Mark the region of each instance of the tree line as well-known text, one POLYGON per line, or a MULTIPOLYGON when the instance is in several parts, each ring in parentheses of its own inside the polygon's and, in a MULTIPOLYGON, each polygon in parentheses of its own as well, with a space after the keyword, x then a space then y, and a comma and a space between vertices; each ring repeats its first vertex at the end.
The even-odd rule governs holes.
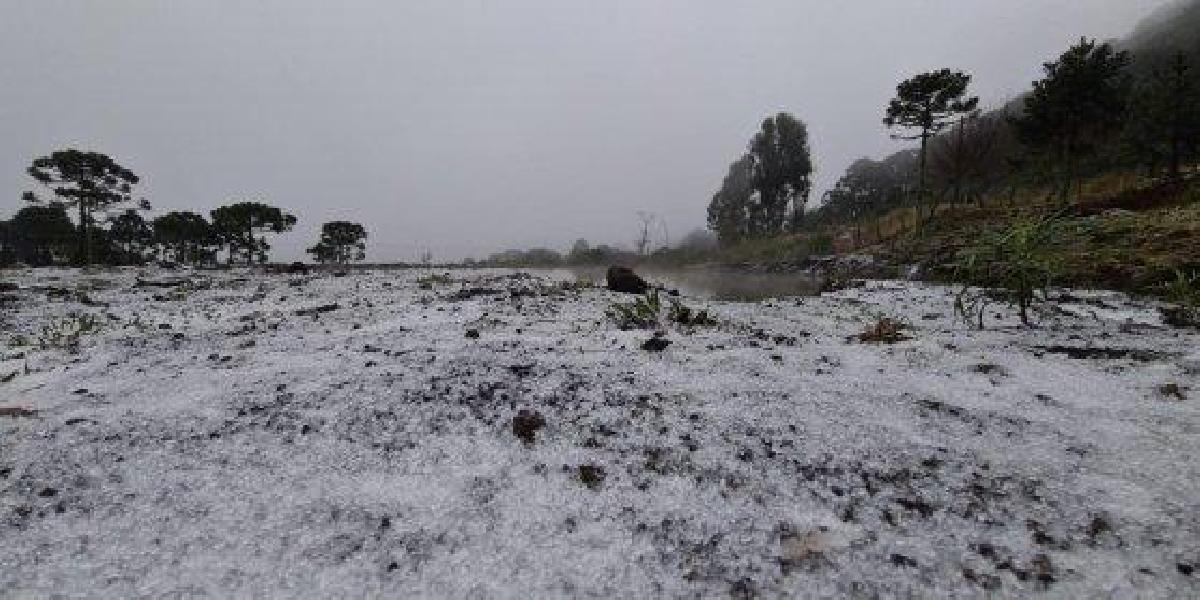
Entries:
MULTIPOLYGON (((1144 173, 1178 183, 1200 155, 1200 38, 1194 32, 1182 37, 1195 48, 1148 47, 1140 54, 1084 38, 1043 67, 1043 77, 1034 82, 1029 93, 999 110, 981 112, 978 98, 969 93, 971 74, 946 68, 916 75, 898 84, 895 96, 884 109, 883 122, 897 139, 919 141, 918 145, 880 160, 865 158, 855 161, 812 209, 806 211, 813 169, 804 122, 784 112, 766 120, 739 159, 732 163, 721 186, 708 205, 708 224, 723 244, 832 225, 851 225, 860 229, 896 207, 913 206, 917 230, 944 203, 982 202, 987 197, 1015 197, 1018 187, 1038 185, 1063 203, 1081 198, 1084 178, 1116 169, 1141 169, 1144 173)), ((1199 1, 1178 19, 1200 26, 1199 1)))
MULTIPOLYGON (((214 209, 207 216, 191 211, 173 211, 149 219, 143 215, 152 209, 145 198, 134 198, 139 176, 104 153, 67 149, 33 159, 26 172, 41 188, 41 194, 31 190, 20 195, 24 204, 9 221, 0 221, 0 265, 26 264, 33 267, 60 264, 91 265, 139 265, 154 261, 193 265, 217 265, 222 252, 228 265, 265 263, 271 247, 266 237, 292 230, 298 219, 278 207, 254 200, 237 201, 214 209)), ((342 220, 324 223, 317 243, 306 251, 319 263, 345 263, 364 259, 367 234, 363 225, 342 220)))

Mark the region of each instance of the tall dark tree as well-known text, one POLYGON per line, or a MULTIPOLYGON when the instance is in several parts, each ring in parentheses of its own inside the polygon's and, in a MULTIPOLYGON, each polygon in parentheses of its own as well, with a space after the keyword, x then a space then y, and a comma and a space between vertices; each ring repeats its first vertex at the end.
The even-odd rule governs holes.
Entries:
POLYGON ((1192 66, 1183 52, 1176 52, 1166 62, 1155 67, 1136 95, 1135 105, 1131 106, 1132 117, 1129 121, 1131 127, 1137 130, 1134 134, 1142 143, 1139 151, 1144 154, 1143 161, 1152 164, 1165 161, 1169 177, 1176 182, 1180 179, 1184 161, 1193 158, 1200 149, 1200 88, 1192 66))
POLYGON ((140 264, 145 260, 145 251, 151 244, 153 240, 153 232, 150 226, 137 210, 128 209, 118 215, 110 219, 109 238, 117 248, 121 262, 140 264))
POLYGON ((1129 81, 1125 71, 1130 62, 1129 53, 1116 51, 1108 43, 1100 44, 1085 38, 1061 55, 1058 60, 1044 64, 1044 78, 1033 83, 1033 89, 1025 103, 1024 114, 1015 120, 1016 132, 1021 142, 1041 154, 1051 167, 1059 171, 1061 197, 1065 202, 1069 196, 1071 185, 1080 183, 1080 162, 1095 153, 1098 147, 1109 140, 1123 125, 1129 97, 1129 81))
POLYGON ((152 221, 153 238, 164 256, 168 256, 176 262, 191 264, 203 263, 212 260, 220 240, 211 224, 200 215, 189 211, 174 211, 158 217, 152 221))
POLYGON ((943 69, 936 71, 919 74, 898 84, 895 97, 889 102, 883 122, 890 128, 906 129, 908 133, 892 134, 895 139, 921 140, 917 192, 918 212, 925 201, 927 152, 929 140, 950 125, 961 115, 972 113, 978 108, 978 97, 966 96, 972 76, 962 72, 943 69))
MULTIPOLYGON (((86 265, 92 262, 93 213, 132 201, 132 188, 140 180, 133 172, 117 163, 110 157, 101 153, 66 149, 33 160, 26 173, 51 190, 64 205, 78 209, 79 246, 80 250, 79 261, 86 265)), ((31 193, 26 198, 35 202, 40 200, 31 193)))
POLYGON ((787 227, 798 228, 803 218, 805 206, 811 190, 811 177, 814 170, 810 152, 807 128, 803 122, 788 113, 783 112, 763 120, 759 132, 752 138, 747 152, 754 160, 754 187, 759 193, 758 234, 765 235, 780 233, 787 227))
POLYGON ((211 211, 212 223, 219 237, 228 248, 230 262, 234 261, 234 257, 240 253, 246 264, 252 264, 256 259, 260 262, 265 262, 270 246, 266 241, 265 234, 270 233, 276 234, 290 231, 296 222, 296 218, 275 207, 258 202, 239 202, 211 211))
POLYGON ((323 224, 320 237, 317 243, 306 251, 318 262, 327 263, 345 264, 351 261, 362 261, 365 257, 365 241, 368 234, 362 224, 344 221, 334 221, 323 224))

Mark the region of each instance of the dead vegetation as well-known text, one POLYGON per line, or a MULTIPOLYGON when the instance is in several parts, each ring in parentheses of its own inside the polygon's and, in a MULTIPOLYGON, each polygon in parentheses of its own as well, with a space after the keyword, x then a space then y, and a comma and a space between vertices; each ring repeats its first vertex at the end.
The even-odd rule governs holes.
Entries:
POLYGON ((887 317, 880 317, 875 323, 869 326, 855 337, 861 343, 892 344, 913 339, 903 332, 912 328, 908 325, 898 320, 887 317))

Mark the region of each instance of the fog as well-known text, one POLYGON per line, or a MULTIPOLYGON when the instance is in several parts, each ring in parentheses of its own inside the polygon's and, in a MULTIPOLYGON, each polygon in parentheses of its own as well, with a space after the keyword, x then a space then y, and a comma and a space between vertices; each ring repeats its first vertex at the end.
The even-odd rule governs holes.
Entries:
POLYGON ((1081 36, 1108 38, 1124 35, 1162 0, 891 0, 714 2, 693 0, 523 1, 135 1, 7 0, 0 9, 0 194, 0 219, 20 208, 19 192, 34 187, 24 170, 31 158, 68 146, 106 151, 144 178, 139 190, 160 211, 175 209, 206 211, 231 199, 259 198, 292 211, 301 221, 294 232, 275 240, 274 260, 301 259, 321 222, 335 218, 364 222, 370 233, 369 260, 411 260, 425 248, 437 258, 478 257, 504 248, 542 245, 564 250, 577 238, 629 246, 635 236, 637 210, 659 214, 673 237, 703 225, 707 201, 764 116, 784 109, 808 122, 817 169, 815 198, 857 157, 897 150, 880 121, 897 80, 919 71, 943 66, 970 71, 985 105, 994 106, 1025 89, 1047 61, 1081 36))

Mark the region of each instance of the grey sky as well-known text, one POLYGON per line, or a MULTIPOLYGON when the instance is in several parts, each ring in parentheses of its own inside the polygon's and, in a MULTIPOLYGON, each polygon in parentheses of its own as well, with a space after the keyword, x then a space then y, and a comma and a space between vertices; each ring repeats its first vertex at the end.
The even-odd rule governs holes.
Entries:
POLYGON ((0 195, 0 219, 12 214, 32 181, 22 173, 31 158, 68 145, 105 151, 144 177, 141 190, 161 212, 184 207, 205 212, 231 198, 259 197, 297 213, 301 224, 276 244, 275 259, 299 258, 322 220, 361 220, 370 232, 370 260, 411 260, 426 246, 439 257, 481 256, 497 249, 542 245, 566 249, 574 238, 630 245, 638 209, 662 214, 674 237, 703 224, 708 199, 765 114, 787 109, 809 123, 821 190, 855 158, 895 150, 879 120, 897 80, 920 70, 945 66, 972 71, 975 91, 991 106, 1023 90, 1047 61, 1081 36, 1120 37, 1163 0, 621 0, 465 1, 5 0, 0 7, 0 195))

